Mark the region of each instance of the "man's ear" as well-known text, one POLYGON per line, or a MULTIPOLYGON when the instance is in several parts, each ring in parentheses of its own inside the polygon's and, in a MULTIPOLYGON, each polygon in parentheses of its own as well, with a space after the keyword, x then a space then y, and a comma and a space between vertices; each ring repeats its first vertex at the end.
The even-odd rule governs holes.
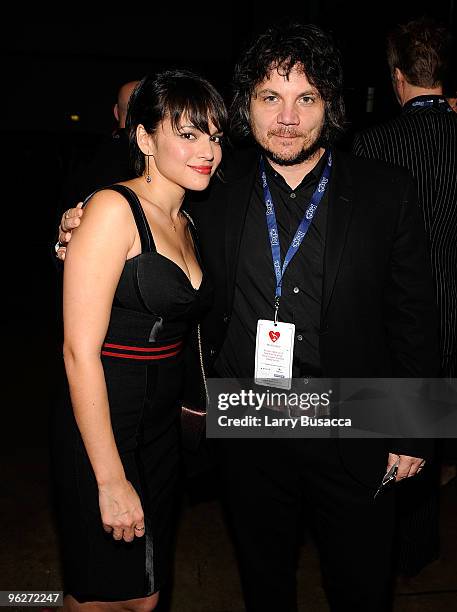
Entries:
POLYGON ((116 103, 113 108, 113 113, 117 122, 119 123, 119 113, 118 104, 116 103))
POLYGON ((401 84, 404 84, 405 80, 405 78, 401 70, 397 67, 394 70, 394 80, 397 86, 401 84))
POLYGON ((406 80, 401 70, 397 66, 392 73, 392 81, 395 94, 397 100, 402 107, 405 101, 404 98, 404 92, 406 80))

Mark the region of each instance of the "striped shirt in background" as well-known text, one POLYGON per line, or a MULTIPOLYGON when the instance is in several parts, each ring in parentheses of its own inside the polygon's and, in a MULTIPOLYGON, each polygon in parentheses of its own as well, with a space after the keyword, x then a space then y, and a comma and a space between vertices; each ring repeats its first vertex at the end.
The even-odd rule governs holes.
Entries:
POLYGON ((383 124, 372 127, 355 135, 353 151, 356 155, 385 161, 408 169, 416 179, 419 199, 430 244, 431 259, 440 319, 440 337, 443 375, 457 377, 457 114, 453 112, 442 96, 428 95, 411 99, 403 107, 401 115, 383 124))

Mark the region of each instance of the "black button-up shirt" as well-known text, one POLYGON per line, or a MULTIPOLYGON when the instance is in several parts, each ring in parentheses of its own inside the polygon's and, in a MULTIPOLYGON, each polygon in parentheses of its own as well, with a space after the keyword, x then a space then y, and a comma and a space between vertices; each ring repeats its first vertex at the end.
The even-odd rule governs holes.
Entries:
MULTIPOLYGON (((215 365, 216 372, 222 377, 252 378, 254 374, 256 332, 258 319, 273 319, 276 281, 266 220, 264 196, 259 173, 249 204, 240 246, 238 266, 236 274, 233 308, 225 342, 215 365)), ((294 323, 296 327, 294 350, 293 376, 320 375, 319 339, 325 240, 328 200, 328 186, 310 227, 299 249, 287 267, 283 278, 279 314, 279 321, 294 323)), ((265 164, 268 183, 274 204, 278 226, 282 263, 325 167, 326 157, 324 155, 314 169, 306 175, 298 187, 292 190, 281 175, 272 168, 269 163, 265 164)))

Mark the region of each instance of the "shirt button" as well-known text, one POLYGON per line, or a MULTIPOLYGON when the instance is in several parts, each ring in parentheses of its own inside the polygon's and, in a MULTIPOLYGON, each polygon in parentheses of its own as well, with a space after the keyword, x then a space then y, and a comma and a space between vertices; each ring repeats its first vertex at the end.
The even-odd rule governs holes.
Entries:
POLYGON ((300 341, 302 341, 303 340, 303 336, 300 334, 297 335, 297 340, 300 341))
POLYGON ((299 288, 295 286, 293 289, 293 291, 295 294, 299 293, 299 288))
POLYGON ((291 192, 290 194, 290 198, 292 198, 292 199, 296 198, 296 194, 295 192, 291 192))

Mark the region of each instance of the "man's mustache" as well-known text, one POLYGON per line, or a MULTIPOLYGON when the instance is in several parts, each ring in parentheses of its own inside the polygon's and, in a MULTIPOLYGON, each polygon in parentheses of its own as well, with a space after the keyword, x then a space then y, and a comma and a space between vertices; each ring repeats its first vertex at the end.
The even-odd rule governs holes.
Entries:
POLYGON ((272 130, 268 131, 268 135, 270 136, 285 137, 303 137, 306 135, 294 129, 280 129, 278 130, 272 130))

